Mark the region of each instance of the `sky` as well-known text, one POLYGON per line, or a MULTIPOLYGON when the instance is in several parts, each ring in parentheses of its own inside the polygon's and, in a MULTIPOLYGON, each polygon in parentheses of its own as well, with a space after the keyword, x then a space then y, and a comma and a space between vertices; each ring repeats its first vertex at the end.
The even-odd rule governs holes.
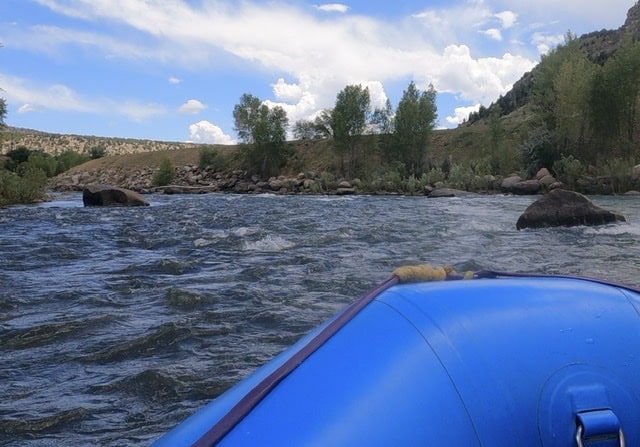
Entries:
POLYGON ((422 91, 433 85, 437 92, 438 128, 453 128, 481 105, 490 105, 526 72, 531 70, 549 50, 562 43, 568 30, 579 36, 596 30, 620 28, 635 0, 411 0, 353 0, 337 3, 299 0, 241 1, 207 0, 0 0, 0 96, 7 101, 7 125, 55 133, 182 142, 236 144, 232 112, 243 93, 249 93, 272 105, 281 105, 287 112, 290 123, 315 117, 321 110, 334 107, 337 93, 349 84, 368 86, 373 107, 383 107, 387 98, 395 108, 411 80, 422 91))

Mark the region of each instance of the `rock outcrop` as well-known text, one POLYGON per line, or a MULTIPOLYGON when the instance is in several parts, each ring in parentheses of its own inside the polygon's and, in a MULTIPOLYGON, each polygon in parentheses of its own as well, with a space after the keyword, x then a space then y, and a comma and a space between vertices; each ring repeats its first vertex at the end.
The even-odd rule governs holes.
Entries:
POLYGON ((104 185, 87 185, 83 191, 83 202, 85 207, 90 206, 148 206, 149 202, 140 194, 134 191, 122 188, 112 187, 104 185))
POLYGON ((621 214, 598 207, 581 194, 561 189, 555 189, 540 198, 530 205, 519 218, 516 224, 516 229, 561 226, 598 225, 619 222, 624 222, 625 218, 621 214))

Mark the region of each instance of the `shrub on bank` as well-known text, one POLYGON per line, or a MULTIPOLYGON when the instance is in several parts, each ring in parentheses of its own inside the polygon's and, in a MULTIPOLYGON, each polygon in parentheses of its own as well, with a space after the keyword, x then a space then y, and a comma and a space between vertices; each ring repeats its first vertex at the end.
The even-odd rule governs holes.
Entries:
POLYGON ((224 155, 214 148, 207 147, 203 147, 200 149, 199 160, 199 166, 201 169, 205 169, 209 167, 215 168, 218 171, 225 171, 229 165, 229 161, 224 155))
POLYGON ((164 157, 161 162, 159 169, 154 175, 152 180, 153 186, 165 186, 170 184, 173 180, 175 176, 175 171, 171 161, 168 157, 164 157))
POLYGON ((18 173, 11 172, 0 168, 0 206, 22 203, 32 203, 41 200, 45 197, 45 193, 47 181, 47 176, 42 170, 27 162, 21 165, 18 173))

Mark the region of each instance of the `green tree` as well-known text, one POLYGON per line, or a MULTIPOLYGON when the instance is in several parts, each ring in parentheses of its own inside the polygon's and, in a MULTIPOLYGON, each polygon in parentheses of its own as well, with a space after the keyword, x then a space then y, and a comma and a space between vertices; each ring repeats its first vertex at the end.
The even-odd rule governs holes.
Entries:
POLYGON ((314 122, 310 120, 299 120, 294 124, 292 132, 295 139, 302 140, 308 140, 316 138, 316 128, 314 122))
POLYGON ((34 151, 30 150, 25 146, 21 145, 16 148, 9 151, 6 155, 8 159, 5 164, 6 169, 13 171, 15 171, 20 164, 26 162, 34 151))
POLYGON ((250 144, 254 142, 254 130, 256 126, 256 121, 258 117, 258 111, 261 106, 262 102, 259 98, 247 93, 241 95, 240 102, 234 107, 233 114, 236 131, 240 140, 245 143, 250 144))
POLYGON ((547 128, 550 132, 555 132, 556 126, 556 122, 555 107, 557 99, 557 94, 555 82, 557 74, 560 70, 561 65, 567 60, 569 53, 576 51, 580 51, 579 42, 573 33, 567 32, 565 36, 565 40, 564 44, 560 45, 546 55, 543 56, 540 63, 536 68, 533 82, 531 100, 533 108, 542 125, 547 128))
POLYGON ((420 174, 423 170, 429 143, 437 119, 436 92, 432 85, 425 91, 420 91, 412 81, 404 92, 396 111, 394 122, 394 130, 392 148, 392 153, 387 154, 392 160, 403 163, 408 173, 413 174, 420 174))
POLYGON ((362 165, 361 140, 369 122, 370 108, 370 94, 368 88, 364 88, 360 85, 348 85, 337 94, 335 106, 332 113, 331 125, 334 141, 334 149, 340 157, 342 173, 350 177, 357 174, 362 165))
POLYGON ((592 88, 596 71, 595 65, 589 61, 583 51, 576 45, 571 44, 564 61, 561 64, 554 78, 553 87, 556 94, 556 100, 554 105, 556 144, 562 154, 588 157, 588 146, 590 138, 590 131, 589 127, 591 115, 589 105, 590 92, 592 88))
POLYGON ((6 126, 5 121, 5 119, 7 114, 7 110, 6 101, 4 98, 0 98, 0 129, 6 126))
POLYGON ((286 112, 282 107, 278 106, 270 108, 258 98, 250 94, 242 94, 239 104, 234 107, 233 114, 238 137, 249 146, 245 149, 247 161, 251 169, 256 171, 259 175, 266 176, 276 173, 286 160, 285 145, 287 129, 289 124, 286 112))
POLYGON ((98 145, 100 146, 95 146, 90 149, 89 153, 89 157, 92 159, 98 159, 104 157, 106 154, 106 150, 104 146, 102 145, 98 145))
POLYGON ((288 120, 286 112, 282 107, 278 106, 271 108, 264 104, 258 108, 252 134, 252 139, 253 143, 250 147, 248 153, 251 166, 261 176, 270 176, 276 174, 286 161, 286 153, 285 149, 286 133, 288 126, 288 120))
POLYGON ((318 114, 314 120, 315 131, 318 137, 321 138, 329 139, 333 138, 332 118, 333 110, 329 109, 324 109, 318 114))
POLYGON ((622 150, 621 155, 626 158, 631 156, 636 144, 638 113, 637 108, 640 97, 640 43, 628 41, 624 43, 615 54, 594 77, 593 93, 591 95, 592 123, 600 143, 605 146, 619 146, 622 150))
POLYGON ((391 103, 389 99, 387 99, 384 107, 375 109, 371 117, 371 124, 372 132, 376 134, 391 134, 394 129, 394 122, 393 109, 391 103))

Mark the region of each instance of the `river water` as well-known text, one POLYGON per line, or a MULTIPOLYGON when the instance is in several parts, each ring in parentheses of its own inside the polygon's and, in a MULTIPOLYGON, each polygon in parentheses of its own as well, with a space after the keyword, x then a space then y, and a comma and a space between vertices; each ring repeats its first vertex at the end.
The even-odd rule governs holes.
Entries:
POLYGON ((640 197, 590 197, 598 205, 624 213, 629 223, 602 226, 516 231, 516 219, 536 197, 491 196, 439 199, 419 197, 348 197, 247 195, 149 196, 152 206, 140 208, 83 208, 80 194, 68 194, 42 205, 0 208, 0 446, 106 445, 146 445, 313 328, 386 278, 396 266, 415 263, 450 264, 460 270, 492 269, 496 270, 584 275, 640 287, 640 197))

